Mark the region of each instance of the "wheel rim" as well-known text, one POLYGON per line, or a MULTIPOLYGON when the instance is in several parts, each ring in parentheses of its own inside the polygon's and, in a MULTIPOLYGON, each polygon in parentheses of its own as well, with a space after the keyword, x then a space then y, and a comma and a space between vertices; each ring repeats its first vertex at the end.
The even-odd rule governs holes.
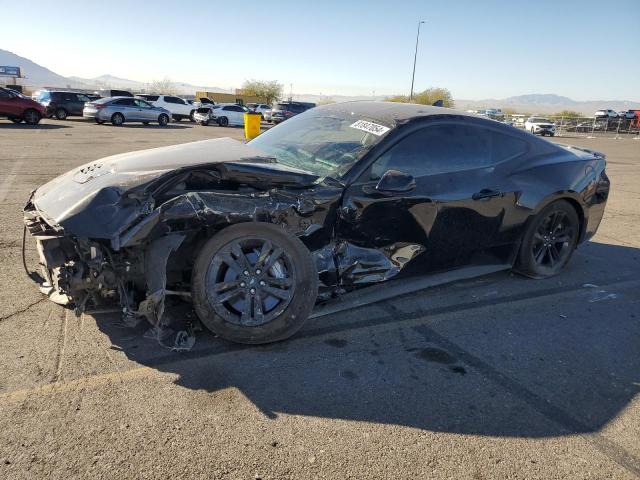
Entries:
POLYGON ((289 254, 269 240, 257 237, 232 241, 217 252, 209 266, 205 282, 208 302, 214 311, 228 322, 242 326, 258 326, 266 324, 278 317, 289 305, 295 293, 295 269, 289 254))
POLYGON ((166 125, 168 123, 168 119, 165 115, 161 115, 159 121, 160 125, 166 125))
POLYGON ((58 110, 57 115, 58 119, 62 120, 66 118, 67 114, 66 113, 63 109, 59 109, 61 110, 58 110))
POLYGON ((121 115, 119 114, 115 114, 113 118, 113 123, 117 124, 115 125, 119 125, 121 124, 123 120, 121 115))
POLYGON ((538 266, 553 269, 563 265, 571 254, 576 236, 576 227, 572 223, 565 211, 552 211, 543 219, 535 233, 532 248, 533 259, 538 266))

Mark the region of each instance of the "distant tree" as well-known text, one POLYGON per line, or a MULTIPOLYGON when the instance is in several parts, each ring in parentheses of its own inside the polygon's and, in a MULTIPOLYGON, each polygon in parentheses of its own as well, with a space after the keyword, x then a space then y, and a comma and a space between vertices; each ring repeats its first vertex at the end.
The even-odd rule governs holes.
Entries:
POLYGON ((409 100, 409 97, 405 95, 398 95, 387 98, 387 101, 409 103, 414 103, 426 105, 431 105, 437 101, 442 99, 444 107, 452 108, 454 105, 454 101, 449 89, 437 87, 433 87, 414 94, 413 100, 409 100))
POLYGON ((243 94, 253 96, 264 98, 268 104, 270 104, 278 100, 282 97, 283 85, 279 83, 275 80, 271 81, 252 80, 245 81, 242 87, 243 94))
POLYGON ((584 115, 578 112, 569 110, 563 110, 561 111, 553 114, 552 116, 563 117, 570 118, 574 118, 583 117, 584 115))
POLYGON ((176 84, 172 82, 170 78, 166 77, 162 80, 153 80, 149 85, 149 89, 151 93, 164 94, 169 94, 173 95, 177 93, 177 88, 176 84))

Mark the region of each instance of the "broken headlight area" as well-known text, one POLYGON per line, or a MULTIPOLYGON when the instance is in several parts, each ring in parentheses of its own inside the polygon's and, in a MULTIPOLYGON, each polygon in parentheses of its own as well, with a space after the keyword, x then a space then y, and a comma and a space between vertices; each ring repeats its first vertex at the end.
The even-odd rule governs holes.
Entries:
POLYGON ((168 235, 146 245, 133 248, 123 248, 116 252, 111 249, 106 242, 68 236, 59 228, 49 226, 45 221, 25 210, 25 237, 27 229, 35 239, 40 273, 29 271, 25 260, 25 268, 30 277, 37 282, 41 291, 56 303, 73 308, 77 315, 88 313, 120 312, 122 326, 136 328, 147 323, 151 325, 144 334, 145 338, 155 338, 162 346, 176 350, 189 350, 195 342, 193 325, 188 316, 176 316, 167 311, 166 296, 171 295, 177 298, 189 297, 188 291, 166 289, 167 275, 166 271, 169 254, 181 244, 184 235, 168 235))

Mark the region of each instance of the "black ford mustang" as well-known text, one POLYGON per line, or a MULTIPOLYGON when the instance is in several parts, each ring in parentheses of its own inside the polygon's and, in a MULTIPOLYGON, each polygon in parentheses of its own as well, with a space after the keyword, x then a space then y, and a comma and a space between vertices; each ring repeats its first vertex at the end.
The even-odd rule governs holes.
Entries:
POLYGON ((126 318, 144 319, 162 328, 167 297, 174 296, 190 299, 201 322, 223 338, 242 343, 263 343, 287 338, 301 327, 316 302, 374 283, 481 265, 511 268, 535 279, 555 275, 568 261, 577 245, 593 236, 602 218, 609 189, 604 156, 594 151, 556 145, 501 123, 442 108, 382 102, 353 102, 315 108, 277 126, 247 144, 229 139, 216 139, 117 155, 92 162, 60 176, 33 192, 24 210, 26 228, 37 241, 42 272, 30 274, 52 300, 83 310, 116 303, 126 318))

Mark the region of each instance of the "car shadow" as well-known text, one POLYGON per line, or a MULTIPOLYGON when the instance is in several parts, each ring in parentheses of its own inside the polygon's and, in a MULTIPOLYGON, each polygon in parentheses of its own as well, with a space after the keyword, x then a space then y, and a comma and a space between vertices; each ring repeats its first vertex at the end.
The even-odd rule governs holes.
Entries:
POLYGON ((116 348, 138 364, 178 375, 175 383, 185 388, 212 392, 236 387, 270 419, 285 414, 401 425, 425 430, 490 436, 545 437, 596 432, 620 413, 640 390, 636 373, 640 370, 639 323, 635 313, 640 297, 591 302, 598 291, 589 284, 616 285, 624 280, 624 272, 632 276, 640 264, 640 249, 591 242, 577 253, 567 271, 547 284, 502 272, 484 279, 443 286, 401 299, 310 320, 298 334, 287 341, 261 346, 245 346, 228 343, 205 331, 199 333, 194 350, 180 354, 168 351, 143 335, 146 325, 133 330, 120 328, 114 315, 95 315, 97 324, 116 348), (503 296, 432 306, 430 301, 455 296, 479 284, 504 292, 503 296), (536 304, 537 298, 548 310, 526 308, 527 302, 536 304))
POLYGON ((28 125, 24 123, 17 124, 12 122, 8 123, 0 122, 0 129, 7 129, 30 130, 54 130, 56 129, 71 128, 67 125, 59 125, 47 123, 40 123, 36 125, 28 125))
POLYGON ((102 127, 122 128, 127 129, 148 129, 171 130, 176 130, 192 128, 192 125, 169 124, 165 126, 161 126, 157 124, 152 124, 146 125, 139 123, 130 123, 126 122, 120 126, 114 126, 109 123, 105 123, 101 125, 97 125, 95 126, 102 127))

